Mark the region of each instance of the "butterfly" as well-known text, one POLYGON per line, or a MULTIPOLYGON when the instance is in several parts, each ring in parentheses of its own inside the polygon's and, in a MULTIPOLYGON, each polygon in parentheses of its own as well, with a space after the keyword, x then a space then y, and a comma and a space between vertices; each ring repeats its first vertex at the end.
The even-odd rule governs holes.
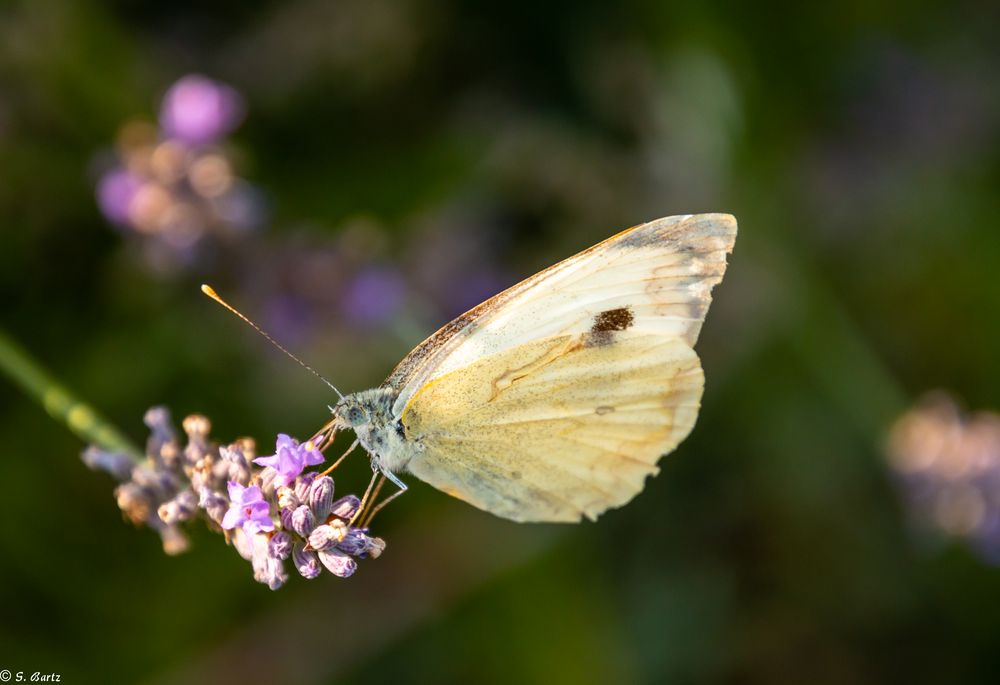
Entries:
POLYGON ((634 226, 511 287, 446 324, 407 355, 380 387, 346 395, 332 409, 335 429, 352 429, 378 471, 406 491, 398 473, 409 473, 440 490, 488 512, 515 521, 576 522, 626 504, 643 489, 647 477, 658 473, 658 459, 675 449, 694 427, 705 381, 699 359, 693 348, 710 304, 712 288, 722 280, 738 229, 735 218, 727 213, 667 217, 634 226))

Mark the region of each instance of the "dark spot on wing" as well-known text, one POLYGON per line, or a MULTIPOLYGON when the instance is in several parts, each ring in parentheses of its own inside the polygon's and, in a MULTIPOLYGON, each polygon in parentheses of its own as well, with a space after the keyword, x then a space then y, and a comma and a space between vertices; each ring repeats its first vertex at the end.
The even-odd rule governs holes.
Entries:
POLYGON ((605 405, 600 405, 595 410, 596 415, 605 415, 614 412, 614 407, 605 405))
POLYGON ((520 480, 522 477, 522 473, 516 470, 511 472, 511 478, 514 480, 520 480))
POLYGON ((631 308, 625 307, 602 311, 595 316, 590 330, 583 339, 585 347, 606 346, 614 343, 614 332, 628 329, 634 322, 634 317, 631 308))
POLYGON ((591 332, 595 334, 600 333, 614 331, 623 331, 630 327, 634 321, 633 313, 629 307, 624 307, 615 309, 603 311, 594 317, 591 332))

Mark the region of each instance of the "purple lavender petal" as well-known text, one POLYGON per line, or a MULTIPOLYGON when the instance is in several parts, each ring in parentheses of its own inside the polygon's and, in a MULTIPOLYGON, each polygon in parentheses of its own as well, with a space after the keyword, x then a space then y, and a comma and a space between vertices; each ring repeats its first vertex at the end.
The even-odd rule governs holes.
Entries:
POLYGON ((278 454, 266 457, 261 457, 254 459, 253 463, 259 465, 259 466, 277 468, 279 460, 278 454))
POLYGON ((270 531, 274 529, 274 523, 270 518, 265 516, 266 517, 255 517, 243 523, 243 528, 246 533, 250 535, 253 535, 257 533, 270 531))
POLYGON ((222 528, 228 530, 233 529, 242 524, 245 520, 242 510, 237 506, 232 506, 226 513, 223 518, 221 525, 222 528))
POLYGON ((160 114, 160 123, 167 136, 197 144, 209 143, 226 135, 236 127, 242 118, 243 105, 241 96, 231 87, 200 75, 190 75, 181 79, 169 88, 163 98, 160 114))
POLYGON ((245 488, 235 481, 228 481, 227 486, 230 501, 235 504, 238 503, 242 503, 242 500, 244 489, 245 488))
POLYGON ((247 533, 252 534, 257 532, 270 531, 274 529, 274 524, 269 514, 269 506, 266 502, 260 501, 256 501, 249 504, 245 505, 243 510, 247 515, 247 519, 242 526, 247 533))
POLYGON ((303 462, 305 466, 311 466, 323 463, 324 458, 321 452, 315 448, 315 446, 311 440, 303 444, 302 452, 303 456, 303 462))
POLYGON ((261 490, 258 486, 251 486, 244 489, 242 495, 242 504, 250 504, 263 501, 263 494, 261 490))
POLYGON ((273 456, 259 458, 254 460, 256 464, 268 466, 275 469, 279 474, 274 481, 276 485, 290 486, 302 472, 305 466, 322 463, 323 458, 311 441, 301 444, 284 434, 279 434, 276 443, 276 452, 273 456))

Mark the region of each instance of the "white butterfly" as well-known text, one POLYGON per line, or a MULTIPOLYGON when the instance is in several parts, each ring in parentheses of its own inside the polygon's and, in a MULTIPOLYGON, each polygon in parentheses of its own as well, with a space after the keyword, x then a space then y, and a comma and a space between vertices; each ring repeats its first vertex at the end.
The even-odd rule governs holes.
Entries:
POLYGON ((738 229, 735 218, 724 213, 668 217, 630 228, 517 284, 448 323, 405 357, 381 387, 344 396, 333 409, 332 427, 352 429, 377 470, 404 491, 406 487, 395 474, 405 472, 493 514, 518 521, 577 521, 625 504, 643 489, 646 477, 657 473, 658 458, 672 451, 694 428, 705 379, 694 346, 711 300, 711 289, 722 280, 738 229))

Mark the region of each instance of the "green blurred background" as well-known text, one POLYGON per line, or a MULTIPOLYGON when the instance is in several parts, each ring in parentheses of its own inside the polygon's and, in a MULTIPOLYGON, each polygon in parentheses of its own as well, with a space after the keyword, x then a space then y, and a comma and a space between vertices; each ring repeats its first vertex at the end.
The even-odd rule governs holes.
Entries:
MULTIPOLYGON (((3 377, 0 382, 0 669, 59 674, 70 683, 388 682, 885 683, 995 682, 1000 668, 1000 572, 960 545, 935 540, 910 526, 885 464, 884 439, 891 420, 928 388, 949 387, 974 408, 998 405, 1000 148, 999 14, 995 3, 771 3, 338 1, 176 2, 29 0, 0 6, 0 326, 135 441, 145 440, 142 412, 154 403, 210 416, 217 439, 253 435, 266 448, 279 430, 305 438, 325 420, 331 393, 197 291, 206 279, 346 391, 376 385, 411 347, 462 308, 629 225, 670 214, 725 210, 738 216, 741 234, 698 346, 708 378, 702 413, 695 431, 631 505, 579 526, 525 526, 499 521, 418 483, 376 521, 389 549, 350 578, 293 579, 277 593, 253 582, 249 566, 208 531, 195 529, 190 553, 167 558, 155 533, 122 522, 107 475, 90 471, 77 458, 84 444, 3 377), (153 121, 166 88, 189 72, 217 78, 242 93, 246 118, 224 144, 239 176, 256 191, 260 226, 158 262, 145 236, 109 224, 95 202, 95 188, 128 121, 153 121)), ((368 471, 360 457, 338 473, 338 493, 362 489, 368 471)))

